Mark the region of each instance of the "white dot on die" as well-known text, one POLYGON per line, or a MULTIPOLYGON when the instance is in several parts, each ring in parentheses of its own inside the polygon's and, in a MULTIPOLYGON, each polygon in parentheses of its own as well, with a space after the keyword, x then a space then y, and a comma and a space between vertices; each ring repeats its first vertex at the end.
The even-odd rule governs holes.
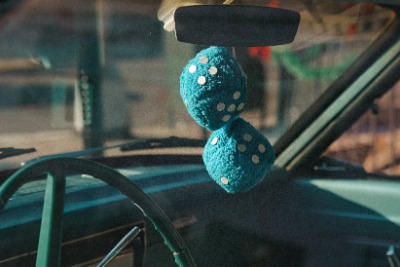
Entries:
POLYGON ((257 155, 253 155, 251 159, 252 159, 252 161, 254 164, 258 164, 260 160, 258 156, 257 155))
POLYGON ((245 104, 244 103, 240 103, 237 108, 238 112, 239 111, 243 110, 245 104))
POLYGON ((247 148, 246 147, 244 144, 238 144, 237 149, 241 152, 245 152, 247 148))
POLYGON ((235 111, 236 107, 236 105, 235 104, 231 104, 230 106, 229 104, 228 111, 228 112, 232 112, 235 111))
POLYGON ((210 75, 214 75, 217 74, 218 70, 216 67, 212 66, 211 66, 208 71, 208 72, 210 75))
POLYGON ((189 69, 189 72, 192 73, 196 72, 197 68, 196 65, 191 65, 189 69))
POLYGON ((224 117, 223 115, 222 121, 226 122, 230 120, 231 118, 231 116, 229 115, 225 115, 224 117))
POLYGON ((204 64, 208 63, 209 59, 208 61, 208 57, 204 56, 201 56, 199 59, 200 63, 204 64))
POLYGON ((218 141, 218 137, 214 137, 211 142, 212 145, 216 145, 218 141))
POLYGON ((204 76, 200 76, 198 79, 198 84, 203 85, 206 83, 206 77, 204 76))
POLYGON ((241 94, 239 91, 237 91, 233 94, 233 98, 236 100, 240 98, 241 94))
POLYGON ((221 182, 226 185, 230 182, 229 181, 228 178, 224 177, 221 177, 221 182))
POLYGON ((217 110, 219 111, 223 111, 225 108, 225 104, 221 102, 222 103, 218 103, 217 106, 217 110))
POLYGON ((261 144, 259 144, 258 148, 259 152, 264 153, 265 153, 266 149, 265 145, 261 144))
POLYGON ((248 142, 251 142, 253 138, 252 135, 251 135, 247 133, 245 135, 244 133, 243 139, 248 142))

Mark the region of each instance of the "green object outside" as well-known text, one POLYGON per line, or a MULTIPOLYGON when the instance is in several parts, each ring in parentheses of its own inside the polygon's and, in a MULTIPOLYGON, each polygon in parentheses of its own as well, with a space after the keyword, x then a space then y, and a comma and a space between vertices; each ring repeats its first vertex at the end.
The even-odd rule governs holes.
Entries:
POLYGON ((349 57, 333 65, 324 67, 319 66, 315 68, 310 66, 303 62, 318 58, 320 51, 319 47, 309 48, 307 52, 305 50, 306 57, 302 57, 303 60, 301 60, 297 57, 296 57, 295 53, 287 48, 273 49, 272 52, 272 57, 274 61, 278 64, 282 65, 292 74, 296 77, 302 80, 331 80, 337 77, 354 61, 355 57, 349 57))

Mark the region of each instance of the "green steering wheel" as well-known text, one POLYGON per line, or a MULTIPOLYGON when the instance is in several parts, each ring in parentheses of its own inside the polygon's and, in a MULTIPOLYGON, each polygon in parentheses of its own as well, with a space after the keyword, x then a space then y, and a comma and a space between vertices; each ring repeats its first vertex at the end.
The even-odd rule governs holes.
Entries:
POLYGON ((164 239, 165 243, 173 254, 176 262, 179 266, 184 267, 195 266, 193 259, 183 240, 161 208, 145 193, 136 185, 127 178, 118 172, 106 166, 89 160, 74 158, 54 158, 40 161, 33 163, 22 168, 10 177, 0 188, 0 212, 13 194, 23 185, 33 180, 42 174, 47 174, 47 180, 43 211, 36 264, 38 266, 60 266, 61 237, 65 187, 66 183, 66 170, 89 175, 101 180, 118 190, 129 198, 134 204, 138 206, 147 217, 153 224, 155 228, 164 239))

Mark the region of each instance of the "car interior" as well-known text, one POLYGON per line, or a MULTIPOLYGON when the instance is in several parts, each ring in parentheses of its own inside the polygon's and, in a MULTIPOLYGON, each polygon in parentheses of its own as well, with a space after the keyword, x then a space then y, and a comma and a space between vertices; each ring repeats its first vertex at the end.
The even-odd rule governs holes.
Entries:
POLYGON ((395 0, 127 0, 70 0, 3 0, 0 6, 0 266, 115 266, 298 267, 400 267, 400 147, 397 142, 400 132, 400 4, 395 0))

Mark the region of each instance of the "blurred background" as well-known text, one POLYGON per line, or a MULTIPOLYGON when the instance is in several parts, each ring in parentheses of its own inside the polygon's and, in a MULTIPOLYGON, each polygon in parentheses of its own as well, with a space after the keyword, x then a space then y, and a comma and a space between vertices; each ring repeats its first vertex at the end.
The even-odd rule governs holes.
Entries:
MULTIPOLYGON (((188 115, 179 95, 179 76, 186 63, 204 47, 176 42, 171 17, 176 6, 202 3, 199 1, 90 0, 86 1, 32 0, 23 0, 2 7, 0 21, 0 146, 35 147, 38 152, 34 156, 113 144, 135 138, 176 136, 200 138, 207 138, 209 133, 198 126, 188 115)), ((370 4, 353 4, 307 0, 295 1, 272 0, 268 1, 235 1, 234 3, 253 4, 294 9, 301 13, 301 23, 294 44, 274 47, 232 48, 248 79, 248 100, 243 117, 257 127, 274 143, 301 115, 345 70, 370 44, 383 30, 393 16, 390 11, 370 4)), ((398 171, 394 163, 400 160, 398 148, 394 142, 398 137, 400 100, 399 88, 379 100, 379 117, 374 109, 328 150, 327 154, 364 165, 367 170, 394 173, 398 171)), ((10 160, 10 164, 21 162, 19 158, 10 160)), ((220 5, 224 1, 210 1, 220 5)))

